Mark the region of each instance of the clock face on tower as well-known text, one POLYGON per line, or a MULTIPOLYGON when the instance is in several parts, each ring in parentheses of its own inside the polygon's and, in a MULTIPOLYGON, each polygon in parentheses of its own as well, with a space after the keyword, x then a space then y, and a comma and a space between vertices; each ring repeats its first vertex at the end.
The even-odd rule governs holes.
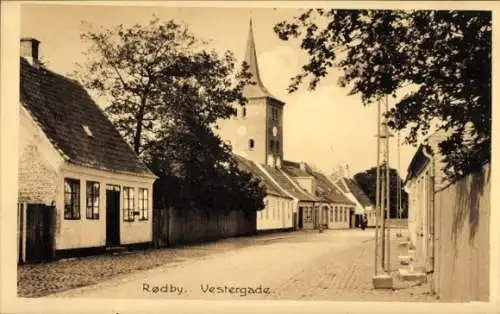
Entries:
POLYGON ((275 138, 278 134, 278 128, 275 126, 273 126, 272 133, 275 138))

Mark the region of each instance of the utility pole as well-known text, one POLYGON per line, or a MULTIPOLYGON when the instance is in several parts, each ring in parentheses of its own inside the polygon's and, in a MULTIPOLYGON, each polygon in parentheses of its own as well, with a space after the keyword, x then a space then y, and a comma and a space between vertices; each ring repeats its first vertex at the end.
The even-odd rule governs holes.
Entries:
POLYGON ((389 131, 386 118, 381 122, 381 102, 384 101, 384 112, 388 112, 388 96, 386 95, 378 101, 377 116, 377 160, 376 201, 376 213, 375 256, 375 275, 373 279, 374 288, 392 288, 392 284, 390 256, 390 229, 386 225, 386 221, 390 216, 390 183, 389 150, 390 146, 389 143, 391 135, 389 131), (380 267, 378 265, 380 258, 380 267))
MULTIPOLYGON (((401 183, 401 179, 400 174, 401 176, 400 161, 400 150, 401 146, 400 137, 400 132, 398 129, 397 136, 397 158, 398 156, 397 163, 397 171, 398 175, 397 184, 397 203, 398 219, 401 220, 402 218, 402 210, 401 206, 402 202, 401 195, 401 188, 402 190, 401 183)), ((402 236, 402 231, 400 227, 397 236, 400 237, 402 236)))

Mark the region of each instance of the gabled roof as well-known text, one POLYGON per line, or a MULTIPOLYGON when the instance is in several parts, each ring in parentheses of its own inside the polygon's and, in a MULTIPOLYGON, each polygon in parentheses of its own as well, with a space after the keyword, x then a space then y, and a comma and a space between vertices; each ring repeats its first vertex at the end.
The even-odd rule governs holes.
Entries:
POLYGON ((284 189, 290 194, 296 198, 301 201, 319 201, 316 197, 308 193, 303 189, 297 188, 290 180, 287 176, 278 169, 267 165, 263 165, 264 168, 275 181, 284 189))
POLYGON ((25 58, 20 59, 20 101, 36 122, 54 146, 68 162, 82 166, 109 171, 139 174, 154 177, 150 170, 141 161, 85 90, 79 83, 41 67, 33 67, 25 58))
POLYGON ((254 98, 269 97, 281 102, 269 92, 262 82, 260 75, 258 64, 254 37, 253 32, 252 22, 250 19, 250 24, 246 50, 245 61, 249 67, 248 71, 252 77, 250 81, 254 84, 249 84, 245 86, 243 93, 244 96, 248 98, 254 98))
POLYGON ((372 202, 359 185, 354 179, 349 178, 345 178, 345 182, 349 190, 357 200, 363 207, 372 206, 374 206, 372 202))
POLYGON ((313 171, 312 174, 315 177, 317 186, 317 193, 323 194, 326 199, 333 203, 345 204, 352 205, 356 205, 352 201, 347 198, 344 194, 339 191, 335 185, 331 183, 325 175, 317 171, 313 171))
POLYGON ((266 193, 272 195, 281 197, 291 199, 290 197, 283 192, 281 190, 265 173, 260 170, 260 169, 254 162, 236 154, 233 154, 238 164, 238 168, 251 174, 260 179, 263 183, 266 189, 266 193))
POLYGON ((284 160, 282 163, 282 169, 290 175, 294 177, 309 177, 313 176, 307 170, 311 171, 310 170, 304 162, 305 170, 301 169, 300 163, 284 160))
POLYGON ((444 157, 441 153, 439 145, 440 143, 448 138, 452 131, 446 131, 443 129, 441 129, 428 136, 425 140, 419 147, 413 157, 408 167, 407 172, 407 176, 405 180, 405 183, 418 176, 425 167, 429 161, 423 152, 424 149, 430 149, 430 153, 434 156, 435 165, 436 169, 435 174, 435 182, 438 186, 446 183, 446 177, 443 170, 444 168, 444 163, 443 161, 444 157))

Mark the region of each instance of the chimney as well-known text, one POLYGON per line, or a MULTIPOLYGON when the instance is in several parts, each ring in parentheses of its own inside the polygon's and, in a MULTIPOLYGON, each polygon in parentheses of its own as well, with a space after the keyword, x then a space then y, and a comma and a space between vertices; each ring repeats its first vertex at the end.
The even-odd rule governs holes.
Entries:
POLYGON ((276 166, 278 169, 281 168, 282 164, 281 159, 282 158, 278 157, 276 159, 276 166))
POLYGON ((267 162, 268 166, 275 167, 275 159, 273 155, 270 154, 269 153, 267 162))
POLYGON ((306 164, 304 162, 300 162, 300 168, 302 171, 306 171, 306 164))
POLYGON ((39 47, 40 41, 34 38, 22 38, 20 44, 20 48, 21 56, 25 58, 32 66, 39 66, 39 47))

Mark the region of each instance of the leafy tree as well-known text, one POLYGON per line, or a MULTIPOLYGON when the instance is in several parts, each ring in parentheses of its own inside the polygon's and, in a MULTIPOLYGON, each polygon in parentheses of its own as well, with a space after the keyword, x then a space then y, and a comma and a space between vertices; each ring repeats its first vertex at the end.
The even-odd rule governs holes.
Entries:
MULTIPOLYGON (((363 172, 359 172, 353 177, 374 204, 376 204, 376 180, 377 168, 373 167, 363 172)), ((402 180, 398 174, 396 169, 391 168, 389 169, 390 185, 390 191, 389 195, 390 203, 390 218, 398 218, 398 210, 397 195, 398 179, 402 187, 403 185, 402 180)), ((408 194, 401 187, 401 218, 408 218, 408 194)), ((381 172, 385 173, 386 169, 383 164, 380 168, 381 172)))
POLYGON ((208 211, 241 209, 253 211, 262 209, 264 191, 259 181, 238 170, 231 153, 231 147, 223 143, 214 132, 217 120, 228 118, 235 114, 234 103, 245 104, 246 100, 242 95, 243 88, 250 78, 245 65, 238 71, 233 55, 228 51, 222 56, 205 49, 205 42, 197 39, 187 28, 172 21, 164 22, 155 17, 148 25, 136 25, 129 27, 122 25, 107 29, 89 30, 82 34, 82 39, 89 44, 86 63, 79 66, 76 76, 89 89, 110 102, 105 111, 118 129, 134 150, 160 178, 155 185, 155 204, 159 207, 171 205, 181 208, 199 207, 208 211))
POLYGON ((302 67, 302 72, 292 79, 289 91, 293 92, 309 77, 309 89, 315 89, 320 80, 327 76, 332 67, 342 70, 339 85, 350 88, 350 94, 360 94, 365 106, 387 95, 396 96, 404 86, 414 87, 414 91, 406 94, 386 115, 390 127, 398 130, 409 128, 410 132, 406 139, 407 143, 416 144, 419 136, 426 136, 431 128, 438 127, 450 132, 451 136, 440 144, 441 151, 445 157, 445 171, 450 178, 456 178, 466 173, 479 170, 483 163, 490 160, 491 150, 491 34, 492 28, 491 11, 429 11, 375 10, 337 10, 311 9, 288 21, 282 21, 273 28, 282 40, 297 38, 301 40, 300 47, 308 53, 310 61, 302 67))

